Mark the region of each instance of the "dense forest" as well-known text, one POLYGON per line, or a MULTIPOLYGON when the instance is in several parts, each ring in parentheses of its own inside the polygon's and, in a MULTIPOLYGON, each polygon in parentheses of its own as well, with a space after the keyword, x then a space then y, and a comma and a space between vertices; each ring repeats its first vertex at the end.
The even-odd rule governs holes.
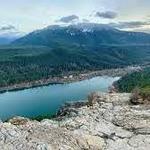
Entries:
POLYGON ((145 98, 150 99, 150 68, 145 68, 144 70, 130 74, 123 77, 118 81, 117 80, 116 87, 118 88, 119 92, 132 92, 137 94, 135 95, 140 95, 145 98))
POLYGON ((79 46, 59 46, 53 49, 45 46, 6 46, 0 47, 0 87, 11 85, 18 83, 27 82, 33 81, 45 78, 46 79, 55 76, 63 76, 73 71, 78 72, 89 70, 97 70, 113 68, 124 67, 130 65, 148 63, 150 59, 150 53, 149 55, 150 46, 108 46, 104 45, 100 47, 86 47, 86 48, 79 46))

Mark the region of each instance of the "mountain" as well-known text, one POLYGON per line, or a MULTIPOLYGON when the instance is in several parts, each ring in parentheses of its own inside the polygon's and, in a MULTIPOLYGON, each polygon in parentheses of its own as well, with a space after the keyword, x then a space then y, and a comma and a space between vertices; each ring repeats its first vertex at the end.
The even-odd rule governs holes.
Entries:
POLYGON ((19 31, 14 28, 16 27, 10 26, 11 27, 7 26, 9 27, 4 27, 4 29, 1 29, 0 32, 0 45, 6 45, 10 44, 14 41, 24 36, 25 34, 21 32, 19 32, 19 31))
POLYGON ((65 26, 61 26, 57 25, 53 26, 50 26, 41 30, 38 30, 31 33, 13 42, 13 44, 20 45, 39 45, 51 47, 55 47, 59 45, 63 46, 64 45, 70 45, 88 47, 92 47, 104 45, 124 45, 145 44, 150 44, 150 34, 143 33, 137 32, 133 32, 121 31, 104 24, 84 23, 80 23, 80 24, 65 26))
POLYGON ((4 45, 11 44, 11 43, 21 37, 8 37, 0 36, 0 45, 4 45))
POLYGON ((89 71, 93 71, 105 69, 127 67, 125 66, 134 65, 149 64, 150 60, 150 35, 145 33, 126 32, 118 30, 107 25, 93 24, 79 24, 67 26, 50 26, 41 30, 35 31, 25 36, 14 41, 11 45, 5 46, 0 46, 0 87, 5 87, 11 85, 35 81, 43 79, 48 79, 52 77, 61 77, 66 76, 70 74, 76 74, 85 72, 89 71))
POLYGON ((10 44, 12 41, 12 40, 6 38, 0 37, 0 45, 10 44))

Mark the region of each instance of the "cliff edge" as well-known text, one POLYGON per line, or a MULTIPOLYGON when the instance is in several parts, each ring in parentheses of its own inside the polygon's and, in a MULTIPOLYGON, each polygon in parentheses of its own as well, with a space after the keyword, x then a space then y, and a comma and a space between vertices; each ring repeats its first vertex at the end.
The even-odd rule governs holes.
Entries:
POLYGON ((25 118, 17 117, 10 120, 4 123, 0 121, 0 149, 3 150, 148 150, 150 146, 150 105, 134 105, 130 103, 130 94, 124 93, 123 94, 117 93, 113 94, 103 93, 97 93, 96 101, 94 105, 89 107, 87 105, 83 105, 79 107, 72 106, 64 109, 61 114, 57 119, 53 120, 44 120, 40 122, 31 120, 25 118), (63 112, 66 111, 66 113, 63 112))

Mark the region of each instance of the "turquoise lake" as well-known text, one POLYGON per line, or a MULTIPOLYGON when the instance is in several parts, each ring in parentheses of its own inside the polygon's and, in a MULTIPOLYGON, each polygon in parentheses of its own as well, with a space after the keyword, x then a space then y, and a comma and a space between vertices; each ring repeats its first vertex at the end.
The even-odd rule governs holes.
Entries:
POLYGON ((66 84, 55 84, 47 86, 40 87, 28 89, 17 91, 8 92, 1 94, 0 95, 0 119, 4 120, 12 117, 15 116, 34 117, 47 114, 54 115, 57 111, 65 102, 69 102, 69 101, 73 102, 75 101, 86 100, 88 94, 94 91, 99 91, 106 92, 108 91, 108 87, 112 85, 113 82, 119 79, 119 77, 111 77, 103 76, 101 77, 97 77, 87 80, 66 84))

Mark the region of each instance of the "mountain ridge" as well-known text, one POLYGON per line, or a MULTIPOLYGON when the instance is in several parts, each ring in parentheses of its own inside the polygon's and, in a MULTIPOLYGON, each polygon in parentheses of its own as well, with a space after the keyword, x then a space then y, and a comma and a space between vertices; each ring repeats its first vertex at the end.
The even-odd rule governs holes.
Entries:
POLYGON ((39 45, 51 47, 56 47, 56 45, 69 45, 75 45, 88 47, 91 46, 107 44, 118 44, 116 45, 126 44, 130 45, 131 44, 150 44, 150 34, 147 33, 137 32, 122 31, 105 24, 101 24, 83 23, 85 24, 80 24, 65 26, 60 26, 56 25, 52 26, 49 26, 43 29, 34 31, 23 37, 13 42, 12 44, 19 45, 39 45))

